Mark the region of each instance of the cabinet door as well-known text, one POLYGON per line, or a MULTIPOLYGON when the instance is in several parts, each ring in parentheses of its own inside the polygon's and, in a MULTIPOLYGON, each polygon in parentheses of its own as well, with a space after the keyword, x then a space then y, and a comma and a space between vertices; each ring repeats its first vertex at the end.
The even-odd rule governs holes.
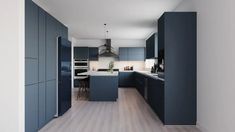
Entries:
POLYGON ((156 57, 155 54, 155 34, 153 34, 148 40, 147 38, 146 45, 146 58, 149 59, 156 57))
POLYGON ((34 58, 38 58, 38 6, 35 4, 30 0, 26 0, 25 3, 25 36, 25 57, 34 58))
POLYGON ((141 95, 142 96, 144 97, 145 91, 145 76, 141 74, 137 73, 135 73, 135 79, 136 87, 138 91, 141 95))
POLYGON ((141 47, 131 47, 133 48, 128 48, 128 60, 131 61, 144 61, 145 59, 145 48, 141 47))
POLYGON ((133 87, 134 85, 134 81, 133 83, 134 77, 134 73, 132 72, 119 72, 119 86, 124 87, 133 87))
POLYGON ((126 85, 125 82, 126 77, 124 73, 123 72, 119 72, 119 85, 120 87, 124 87, 126 85))
POLYGON ((38 83, 38 60, 36 59, 26 58, 25 61, 25 85, 30 85, 38 83))
POLYGON ((74 59, 81 60, 85 60, 89 59, 89 51, 88 47, 74 47, 74 59))
POLYGON ((92 61, 98 61, 98 47, 89 47, 89 60, 92 61))
POLYGON ((38 128, 38 84, 34 84, 36 85, 29 85, 25 87, 25 131, 28 132, 37 132, 38 128))
POLYGON ((57 81, 54 80, 46 82, 46 121, 48 122, 53 119, 53 118, 56 113, 56 82, 57 81))
POLYGON ((128 61, 128 48, 119 48, 119 60, 122 61, 128 61))
POLYGON ((39 99, 38 104, 39 102, 39 110, 38 114, 39 120, 38 125, 39 123, 39 129, 43 127, 46 123, 46 84, 44 81, 43 83, 39 83, 39 87, 38 91, 39 99))
POLYGON ((57 32, 56 19, 55 19, 51 16, 48 13, 46 16, 46 37, 47 35, 46 40, 46 80, 51 80, 56 79, 56 70, 57 66, 56 66, 57 46, 57 32))
POLYGON ((46 34, 45 36, 46 32, 46 16, 45 11, 43 11, 40 7, 39 9, 39 57, 38 61, 39 71, 39 82, 45 82, 46 78, 45 80, 46 66, 46 34))
POLYGON ((148 81, 148 102, 151 107, 159 117, 162 121, 163 123, 164 121, 164 83, 163 81, 151 78, 149 78, 148 81))

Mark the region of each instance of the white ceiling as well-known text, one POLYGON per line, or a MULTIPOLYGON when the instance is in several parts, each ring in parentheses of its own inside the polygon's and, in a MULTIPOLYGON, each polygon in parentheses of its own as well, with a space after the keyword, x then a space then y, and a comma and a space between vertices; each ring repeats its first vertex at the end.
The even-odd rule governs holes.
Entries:
POLYGON ((161 16, 163 12, 173 10, 182 0, 34 0, 35 2, 63 23, 68 26, 69 30, 69 34, 76 38, 81 39, 104 39, 105 37, 103 24, 107 22, 107 28, 109 31, 108 37, 114 39, 145 39, 152 33, 156 31, 156 27, 157 19, 161 16))

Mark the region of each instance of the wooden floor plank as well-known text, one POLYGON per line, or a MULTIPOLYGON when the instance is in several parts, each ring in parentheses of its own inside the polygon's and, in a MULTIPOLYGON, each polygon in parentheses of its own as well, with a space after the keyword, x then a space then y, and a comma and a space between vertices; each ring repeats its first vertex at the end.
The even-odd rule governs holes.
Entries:
POLYGON ((135 89, 129 88, 119 88, 119 99, 115 102, 91 102, 83 100, 76 100, 76 95, 75 93, 72 102, 72 108, 62 116, 53 120, 40 130, 40 132, 201 132, 194 126, 164 126, 156 115, 145 101, 141 96, 135 89))

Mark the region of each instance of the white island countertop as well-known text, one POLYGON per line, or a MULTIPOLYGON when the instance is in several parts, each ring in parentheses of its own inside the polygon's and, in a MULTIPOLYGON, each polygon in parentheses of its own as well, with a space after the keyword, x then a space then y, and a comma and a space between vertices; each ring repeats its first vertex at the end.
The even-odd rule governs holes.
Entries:
POLYGON ((118 72, 116 71, 112 72, 111 74, 111 72, 99 71, 89 71, 82 74, 78 74, 80 75, 84 75, 93 76, 118 76, 118 72))

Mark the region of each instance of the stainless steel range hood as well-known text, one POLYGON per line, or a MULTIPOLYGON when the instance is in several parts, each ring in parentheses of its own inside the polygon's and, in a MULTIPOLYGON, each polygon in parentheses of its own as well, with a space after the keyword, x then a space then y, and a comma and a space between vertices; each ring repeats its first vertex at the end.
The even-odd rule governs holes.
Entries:
POLYGON ((102 57, 118 57, 118 56, 115 52, 113 47, 111 45, 111 39, 106 39, 106 43, 103 45, 99 47, 103 48, 100 52, 99 56, 102 57))

